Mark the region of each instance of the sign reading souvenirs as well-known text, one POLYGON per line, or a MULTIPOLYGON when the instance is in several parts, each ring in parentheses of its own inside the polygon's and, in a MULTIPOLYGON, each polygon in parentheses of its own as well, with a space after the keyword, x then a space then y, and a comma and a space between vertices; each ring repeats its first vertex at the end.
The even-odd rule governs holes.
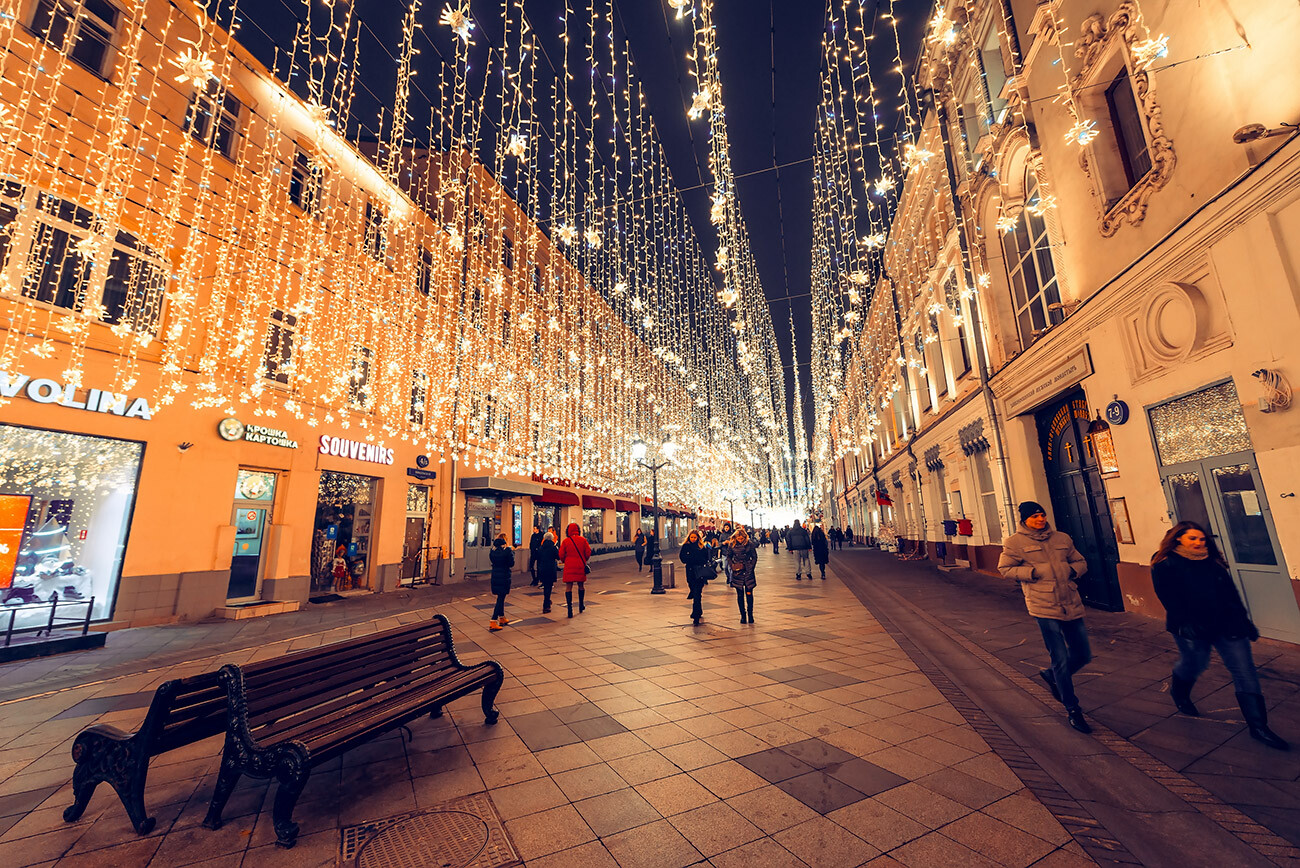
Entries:
POLYGON ((319 449, 320 454, 348 458, 355 460, 391 466, 394 462, 394 453, 392 449, 328 435, 321 435, 319 449))
POLYGON ((45 378, 32 378, 27 374, 11 374, 0 370, 0 397, 8 399, 21 395, 35 402, 45 404, 57 404, 65 407, 134 418, 151 419, 153 411, 144 398, 137 398, 97 389, 87 389, 84 400, 77 400, 78 387, 72 384, 66 384, 45 378))
POLYGON ((283 448, 296 449, 298 445, 297 441, 292 439, 286 431, 255 425, 245 425, 234 417, 227 417, 218 424, 218 432, 221 437, 229 441, 243 440, 247 442, 266 444, 283 448))

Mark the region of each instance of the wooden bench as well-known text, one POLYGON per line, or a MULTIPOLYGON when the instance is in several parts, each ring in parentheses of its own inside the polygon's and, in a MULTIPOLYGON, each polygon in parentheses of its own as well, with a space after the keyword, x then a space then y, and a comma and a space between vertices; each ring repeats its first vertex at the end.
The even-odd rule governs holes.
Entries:
POLYGON ((499 713, 493 703, 505 677, 501 666, 492 660, 468 668, 457 659, 447 618, 438 614, 431 620, 243 667, 228 663, 219 670, 230 713, 218 780, 204 825, 211 829, 220 828, 226 802, 242 774, 279 780, 272 816, 279 845, 292 847, 299 829, 290 816, 313 768, 426 713, 439 718, 445 704, 482 688, 482 707, 487 725, 495 723, 499 713))
POLYGON ((72 822, 80 819, 98 784, 107 782, 118 794, 136 831, 143 836, 154 830, 155 818, 146 815, 143 798, 149 762, 155 756, 225 732, 227 728, 227 699, 216 671, 191 677, 168 681, 156 690, 143 723, 137 732, 129 734, 107 724, 92 725, 78 734, 71 749, 74 760, 73 785, 74 804, 63 811, 65 821, 72 822))

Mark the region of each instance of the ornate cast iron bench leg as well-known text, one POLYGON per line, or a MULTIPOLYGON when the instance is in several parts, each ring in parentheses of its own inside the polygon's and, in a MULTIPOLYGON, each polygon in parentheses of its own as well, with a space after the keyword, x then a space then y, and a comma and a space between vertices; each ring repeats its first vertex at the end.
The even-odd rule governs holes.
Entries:
POLYGON ((109 726, 87 728, 76 738, 71 752, 75 765, 73 779, 74 804, 64 810, 64 821, 73 822, 81 817, 99 783, 108 783, 118 795, 137 834, 146 835, 154 829, 155 819, 147 815, 143 800, 143 794, 148 768, 148 759, 145 742, 109 726))
POLYGON ((279 847, 290 848, 295 845, 300 827, 292 821, 292 813, 311 773, 306 751, 298 749, 296 745, 290 745, 280 758, 277 770, 278 785, 273 808, 273 823, 279 847))
POLYGON ((497 723, 499 712, 494 706, 494 701, 504 681, 504 672, 499 670, 493 679, 484 686, 482 694, 482 707, 485 718, 485 724, 490 725, 497 723))
POLYGON ((223 823, 221 815, 230 796, 238 783, 242 773, 238 765, 232 758, 231 750, 224 750, 219 773, 207 814, 203 822, 204 827, 213 830, 220 829, 223 823))

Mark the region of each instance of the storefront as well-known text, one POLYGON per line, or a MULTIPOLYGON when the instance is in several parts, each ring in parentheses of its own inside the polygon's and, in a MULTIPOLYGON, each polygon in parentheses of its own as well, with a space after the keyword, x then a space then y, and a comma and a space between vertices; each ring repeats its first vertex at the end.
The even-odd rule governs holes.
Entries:
POLYGON ((615 505, 613 501, 604 497, 593 495, 582 495, 582 531, 584 536, 592 546, 605 543, 605 520, 606 512, 614 509, 615 505))
POLYGON ((489 557, 492 541, 499 533, 506 533, 508 542, 523 536, 523 519, 522 498, 530 496, 536 498, 542 496, 545 490, 537 485, 499 477, 474 477, 460 480, 460 489, 464 494, 463 574, 486 572, 491 568, 489 557))
POLYGON ((633 539, 634 527, 639 521, 640 506, 633 501, 619 499, 615 501, 616 511, 616 541, 621 542, 629 542, 633 539))
POLYGON ((320 476, 312 546, 311 589, 315 593, 336 592, 370 587, 371 555, 374 546, 375 512, 379 499, 380 482, 378 478, 323 469, 320 476))
MULTIPOLYGON (((0 603, 6 608, 57 599, 62 602, 92 602, 91 619, 108 620, 113 610, 136 496, 144 446, 141 442, 0 424, 0 603)), ((21 610, 14 627, 34 626, 49 617, 48 608, 21 610)))
POLYGON ((431 503, 430 490, 425 484, 407 483, 405 532, 402 557, 401 578, 408 582, 426 577, 437 558, 437 553, 430 550, 429 540, 431 536, 431 503))
POLYGON ((562 541, 568 524, 564 519, 564 507, 580 507, 580 499, 578 495, 562 489, 543 488, 539 494, 533 496, 534 522, 544 531, 553 526, 562 541))
POLYGON ((277 472, 242 468, 238 471, 234 495, 232 523, 235 529, 233 550, 227 594, 227 603, 238 603, 259 599, 278 480, 277 472))

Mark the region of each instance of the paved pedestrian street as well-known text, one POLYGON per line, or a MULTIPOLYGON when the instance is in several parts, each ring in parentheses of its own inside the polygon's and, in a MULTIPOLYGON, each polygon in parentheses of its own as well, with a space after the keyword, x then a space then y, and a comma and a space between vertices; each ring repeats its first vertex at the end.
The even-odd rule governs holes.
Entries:
MULTIPOLYGON (((1076 734, 1020 666, 985 648, 946 622, 941 600, 985 607, 1003 641, 1016 622, 1004 596, 980 592, 981 576, 956 585, 929 565, 901 564, 890 555, 852 550, 833 554, 830 579, 795 583, 792 556, 760 553, 754 625, 740 625, 734 594, 717 580, 705 591, 705 625, 692 627, 683 586, 655 598, 628 558, 593 565, 586 612, 566 619, 562 593, 552 614, 542 617, 539 589, 516 587, 509 599, 510 626, 489 634, 485 581, 399 595, 343 601, 249 622, 155 627, 112 634, 105 649, 0 668, 0 865, 245 866, 364 864, 366 841, 389 828, 425 829, 390 864, 667 867, 686 866, 1067 866, 1101 864, 1237 865, 1300 864, 1292 843, 1162 761, 1171 759, 1098 712, 1096 738, 1076 734), (277 847, 271 821, 272 783, 243 779, 217 832, 200 825, 215 783, 221 738, 161 755, 151 765, 145 800, 157 828, 140 838, 110 788, 101 785, 81 820, 67 824, 74 735, 93 723, 135 730, 154 689, 165 680, 327 643, 426 618, 436 610, 450 618, 463 661, 497 660, 507 671, 497 725, 484 726, 477 693, 450 705, 441 720, 424 718, 314 771, 294 813, 302 835, 291 851, 277 847), (453 856, 457 828, 433 819, 477 816, 475 852, 453 856), (927 616, 912 608, 924 596, 927 616)), ((1264 758, 1294 772, 1294 758, 1270 756, 1229 734, 1226 722, 1216 727, 1233 752, 1216 760, 1216 775, 1248 790, 1264 758), (1234 756, 1250 770, 1233 772, 1234 756)), ((1154 694, 1132 712, 1152 714, 1167 697, 1154 694)), ((1098 639, 1098 671, 1109 653, 1098 639)), ((1089 712, 1089 681, 1079 687, 1089 712)), ((1025 644, 1024 661, 1042 650, 1025 644)))

